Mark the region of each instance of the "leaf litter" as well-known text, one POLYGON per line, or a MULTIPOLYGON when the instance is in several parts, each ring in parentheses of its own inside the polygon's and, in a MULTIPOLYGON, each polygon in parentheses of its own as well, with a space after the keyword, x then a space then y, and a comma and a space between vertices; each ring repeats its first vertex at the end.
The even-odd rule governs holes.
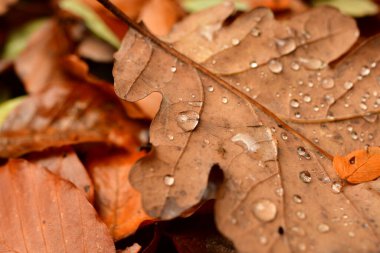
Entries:
MULTIPOLYGON (((122 98, 133 101, 143 98, 153 92, 160 92, 163 97, 160 110, 151 125, 151 141, 154 147, 153 152, 134 166, 131 177, 132 184, 142 193, 144 207, 150 215, 166 219, 174 218, 201 201, 207 187, 207 180, 211 167, 216 164, 223 170, 225 179, 217 197, 215 211, 217 225, 223 234, 232 240, 239 252, 300 252, 305 251, 328 252, 346 251, 351 252, 376 252, 379 242, 379 222, 377 218, 379 182, 373 181, 357 185, 343 186, 332 167, 331 158, 342 150, 314 144, 307 131, 299 130, 310 121, 316 128, 340 130, 331 125, 346 124, 345 120, 356 120, 366 116, 362 111, 360 104, 353 104, 351 108, 342 110, 337 102, 336 119, 328 116, 334 102, 325 97, 332 91, 332 98, 345 97, 350 89, 343 81, 356 77, 352 97, 359 97, 361 92, 378 84, 374 77, 377 70, 376 37, 360 47, 354 54, 346 56, 335 66, 330 63, 343 55, 356 41, 358 34, 354 21, 329 8, 318 8, 287 21, 279 22, 274 20, 272 14, 264 9, 259 9, 238 18, 226 28, 218 27, 218 16, 208 37, 199 32, 198 27, 188 27, 190 33, 182 32, 183 39, 191 43, 191 32, 195 31, 193 50, 183 53, 203 65, 198 64, 173 49, 181 47, 181 43, 165 44, 134 24, 112 7, 108 1, 100 1, 131 26, 117 54, 114 70, 116 92, 122 98), (326 103, 322 113, 313 113, 313 108, 307 105, 310 98, 302 99, 305 112, 300 118, 294 109, 300 107, 288 95, 288 91, 300 76, 314 78, 319 82, 310 88, 305 80, 301 80, 306 90, 314 87, 312 100, 326 103), (252 21, 237 32, 233 25, 244 19, 252 21), (263 43, 257 43, 259 50, 250 44, 261 38, 263 43), (321 26, 317 26, 321 15, 327 17, 321 26), (298 132, 286 124, 283 119, 295 126, 298 132), (246 87, 248 81, 256 87, 246 87), (364 52, 370 57, 359 56, 364 52), (256 53, 258 59, 251 59, 256 53), (217 43, 210 45, 214 38, 217 43), (297 58, 297 64, 291 64, 297 58)), ((309 131, 321 139, 328 131, 309 131)), ((361 142, 350 142, 348 148, 361 146, 361 142)), ((369 121, 361 121, 364 126, 371 125, 369 121)), ((218 8, 228 8, 228 2, 218 8)), ((373 133, 374 142, 379 138, 373 133)))

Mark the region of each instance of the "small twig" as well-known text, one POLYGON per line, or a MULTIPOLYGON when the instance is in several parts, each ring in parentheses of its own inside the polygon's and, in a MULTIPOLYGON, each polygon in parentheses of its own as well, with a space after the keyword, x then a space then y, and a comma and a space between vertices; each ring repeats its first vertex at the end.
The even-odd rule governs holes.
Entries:
POLYGON ((108 0, 98 0, 102 5, 117 17, 131 28, 135 30, 139 33, 148 38, 157 45, 162 48, 168 53, 172 55, 181 61, 190 65, 196 69, 200 72, 207 76, 220 85, 234 94, 244 98, 254 105, 270 117, 276 121, 278 125, 300 138, 316 149, 326 157, 332 160, 333 156, 326 151, 315 144, 307 138, 288 125, 281 119, 264 106, 246 94, 242 92, 236 88, 232 86, 224 80, 205 68, 200 64, 192 60, 186 56, 179 52, 173 48, 168 44, 160 40, 145 28, 139 25, 125 14, 121 10, 108 0))

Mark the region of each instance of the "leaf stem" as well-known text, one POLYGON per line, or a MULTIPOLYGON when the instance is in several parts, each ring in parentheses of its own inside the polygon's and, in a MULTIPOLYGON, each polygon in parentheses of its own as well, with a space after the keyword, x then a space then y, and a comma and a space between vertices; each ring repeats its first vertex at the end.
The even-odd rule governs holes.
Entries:
POLYGON ((141 26, 131 19, 117 7, 112 3, 108 0, 98 0, 102 5, 117 17, 131 28, 135 30, 142 35, 148 38, 157 45, 163 49, 168 53, 179 59, 181 61, 190 65, 223 87, 236 95, 242 97, 258 108, 274 120, 283 128, 300 138, 316 149, 322 154, 331 160, 333 159, 333 155, 332 155, 311 141, 306 137, 298 132, 287 124, 280 118, 264 106, 238 89, 232 86, 224 80, 216 75, 200 64, 192 60, 178 51, 168 44, 162 41, 152 34, 145 26, 141 26))

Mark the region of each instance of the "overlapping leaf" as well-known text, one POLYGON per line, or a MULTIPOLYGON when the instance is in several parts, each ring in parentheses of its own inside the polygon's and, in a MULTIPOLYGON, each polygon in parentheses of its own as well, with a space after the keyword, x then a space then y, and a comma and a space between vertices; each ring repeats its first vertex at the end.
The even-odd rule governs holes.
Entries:
POLYGON ((0 251, 5 252, 101 252, 115 252, 114 244, 107 228, 97 217, 94 209, 86 199, 84 194, 70 183, 56 176, 42 168, 24 160, 12 160, 0 169, 0 199, 1 203, 0 216, 5 218, 0 219, 0 251))
MULTIPOLYGON (((280 120, 275 114, 289 120, 303 119, 329 121, 335 105, 339 108, 339 102, 327 103, 326 96, 332 93, 336 101, 352 92, 344 82, 355 79, 353 92, 362 91, 356 87, 376 87, 371 74, 377 70, 376 38, 362 47, 358 53, 345 57, 337 67, 329 67, 328 63, 340 57, 355 41, 358 35, 354 22, 333 9, 325 8, 316 9, 288 21, 276 22, 269 10, 259 9, 241 17, 228 26, 222 28, 223 21, 229 14, 229 4, 217 8, 221 15, 204 24, 204 20, 194 24, 184 23, 188 33, 179 28, 177 33, 166 39, 188 56, 202 63, 205 69, 161 43, 131 30, 126 36, 118 53, 114 70, 116 91, 120 97, 133 101, 143 98, 154 91, 163 94, 161 109, 151 125, 151 141, 155 149, 149 156, 138 163, 132 172, 132 183, 142 193, 144 206, 150 215, 168 219, 175 217, 199 202, 207 191, 207 179, 212 166, 216 164, 224 171, 225 181, 216 202, 216 219, 219 229, 233 241, 239 252, 299 252, 304 251, 327 252, 375 252, 380 242, 378 203, 379 181, 353 186, 347 186, 342 190, 330 161, 308 140, 280 120), (308 102, 307 93, 320 109, 317 113, 308 102), (298 97, 298 107, 290 101, 298 97), (254 96, 260 104, 254 102, 254 96)), ((353 104, 349 109, 336 111, 335 117, 349 118, 363 115, 358 104, 353 104)), ((309 131, 317 138, 324 138, 324 132, 309 131)), ((357 143, 348 143, 349 148, 358 147, 357 143)), ((199 17, 207 20, 205 13, 199 17)), ((336 150, 321 146, 331 152, 336 150)), ((322 130, 327 127, 318 124, 322 130)))
POLYGON ((76 77, 62 69, 63 61, 69 51, 69 42, 56 22, 51 21, 36 34, 29 46, 16 61, 16 68, 27 89, 31 95, 24 99, 22 103, 10 113, 2 125, 0 133, 0 157, 14 157, 34 151, 40 151, 50 147, 58 147, 71 144, 87 142, 106 142, 128 149, 131 143, 135 143, 135 137, 130 134, 126 134, 126 131, 136 132, 140 127, 138 123, 134 123, 128 119, 123 106, 118 99, 112 92, 112 88, 103 83, 94 81, 90 78, 80 76, 88 74, 81 69, 81 65, 75 64, 72 71, 80 77, 76 77))
POLYGON ((134 233, 143 221, 152 219, 143 210, 141 206, 141 195, 134 189, 130 185, 128 178, 132 166, 139 158, 143 157, 143 153, 134 153, 130 154, 119 150, 104 150, 104 148, 95 152, 91 152, 89 157, 86 160, 86 164, 94 181, 96 193, 96 206, 100 217, 108 226, 115 241, 128 236, 134 233))

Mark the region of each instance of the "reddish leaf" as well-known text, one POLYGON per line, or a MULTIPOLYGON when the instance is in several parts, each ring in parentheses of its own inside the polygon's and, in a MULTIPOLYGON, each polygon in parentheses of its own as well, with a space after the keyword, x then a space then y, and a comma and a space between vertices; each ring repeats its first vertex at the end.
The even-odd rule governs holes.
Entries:
POLYGON ((136 132, 140 125, 131 121, 127 118, 122 104, 112 91, 110 86, 90 78, 86 77, 86 66, 81 66, 82 69, 77 70, 78 75, 84 75, 80 79, 76 78, 62 70, 61 62, 67 54, 66 41, 58 24, 51 22, 42 29, 16 63, 16 68, 27 89, 32 95, 28 98, 10 114, 4 123, 0 132, 0 157, 12 157, 35 151, 39 151, 49 147, 57 147, 75 143, 92 142, 105 142, 120 146, 128 149, 134 141, 134 137, 125 131, 136 132))
POLYGON ((94 196, 94 188, 91 180, 85 168, 75 152, 71 147, 63 147, 58 149, 51 149, 43 152, 37 153, 33 153, 26 156, 26 159, 47 169, 56 175, 71 182, 79 189, 85 192, 87 199, 91 202, 93 202, 94 196))
POLYGON ((0 250, 7 252, 108 252, 115 252, 113 242, 105 225, 98 220, 95 211, 86 199, 83 193, 71 184, 40 167, 23 160, 11 160, 8 164, 0 168, 0 197, 1 201, 0 216, 0 250))
POLYGON ((121 151, 104 151, 104 148, 101 152, 91 153, 88 158, 88 167, 95 184, 95 200, 99 215, 109 228, 114 239, 118 240, 135 232, 139 225, 145 220, 152 219, 143 210, 141 204, 141 194, 131 187, 128 177, 132 165, 145 154, 135 152, 131 154, 121 151))

